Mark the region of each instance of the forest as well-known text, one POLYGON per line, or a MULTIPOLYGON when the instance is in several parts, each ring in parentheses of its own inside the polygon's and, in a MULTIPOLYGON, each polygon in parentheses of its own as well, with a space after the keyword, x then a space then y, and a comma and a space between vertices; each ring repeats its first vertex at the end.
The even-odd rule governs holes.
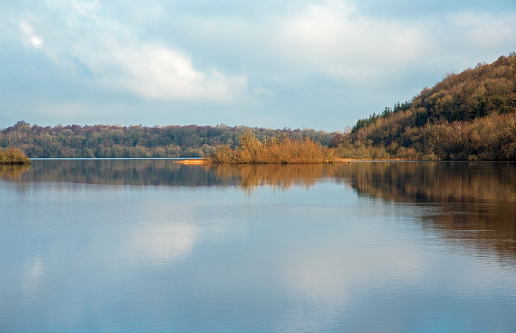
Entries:
POLYGON ((445 160, 516 160, 516 53, 512 53, 508 56, 502 56, 492 64, 479 64, 474 68, 470 68, 458 74, 451 73, 433 87, 424 89, 410 101, 387 108, 380 115, 374 114, 366 119, 359 119, 356 124, 349 133, 335 135, 328 146, 336 148, 340 157, 360 159, 445 160))
POLYGON ((108 125, 82 126, 76 125, 45 127, 30 124, 19 120, 15 125, 0 131, 0 148, 19 148, 30 158, 146 158, 177 157, 208 157, 215 151, 216 147, 223 145, 232 148, 236 148, 240 141, 240 137, 246 132, 251 131, 257 139, 264 140, 275 138, 289 138, 293 140, 299 140, 307 138, 323 146, 327 146, 335 134, 311 129, 275 129, 253 128, 242 126, 231 127, 223 124, 215 126, 198 126, 194 125, 182 126, 173 125, 161 127, 130 126, 108 125))

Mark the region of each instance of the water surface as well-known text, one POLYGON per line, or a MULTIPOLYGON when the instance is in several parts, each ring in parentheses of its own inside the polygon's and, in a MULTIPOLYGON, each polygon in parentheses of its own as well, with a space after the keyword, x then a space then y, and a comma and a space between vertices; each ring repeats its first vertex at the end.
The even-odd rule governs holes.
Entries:
POLYGON ((362 163, 302 166, 186 166, 170 160, 36 160, 30 168, 2 167, 0 175, 0 332, 415 332, 516 332, 516 165, 512 163, 362 163))

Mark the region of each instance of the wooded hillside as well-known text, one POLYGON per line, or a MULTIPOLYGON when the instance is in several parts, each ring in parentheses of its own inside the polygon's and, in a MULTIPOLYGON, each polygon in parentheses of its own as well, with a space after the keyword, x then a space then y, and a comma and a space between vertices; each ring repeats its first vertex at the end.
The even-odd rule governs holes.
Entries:
POLYGON ((367 119, 359 119, 350 133, 335 136, 329 146, 337 147, 342 157, 365 159, 386 159, 390 158, 436 160, 516 160, 516 54, 512 53, 508 56, 502 56, 493 64, 478 64, 475 68, 466 70, 459 74, 451 74, 431 88, 425 88, 411 101, 396 104, 393 108, 387 108, 379 115, 373 114, 367 119))

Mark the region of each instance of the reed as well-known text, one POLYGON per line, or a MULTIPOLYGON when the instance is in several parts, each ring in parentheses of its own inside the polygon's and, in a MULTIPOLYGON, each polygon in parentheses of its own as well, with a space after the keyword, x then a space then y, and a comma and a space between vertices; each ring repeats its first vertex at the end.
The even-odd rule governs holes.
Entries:
POLYGON ((257 139, 252 132, 247 132, 241 136, 239 146, 233 150, 228 145, 218 146, 215 151, 210 157, 211 163, 232 164, 311 164, 332 163, 336 161, 335 150, 324 147, 319 143, 313 141, 307 137, 303 140, 298 140, 287 138, 270 138, 263 142, 257 139))

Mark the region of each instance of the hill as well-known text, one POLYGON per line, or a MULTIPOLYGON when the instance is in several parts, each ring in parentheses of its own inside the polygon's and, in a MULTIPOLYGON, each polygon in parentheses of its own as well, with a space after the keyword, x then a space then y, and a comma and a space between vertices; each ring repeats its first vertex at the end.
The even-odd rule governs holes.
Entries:
POLYGON ((474 68, 470 68, 458 74, 450 74, 433 87, 424 89, 410 101, 387 108, 380 115, 374 114, 366 119, 360 119, 348 134, 337 134, 330 143, 330 147, 336 147, 342 157, 362 159, 390 159, 394 158, 420 160, 516 160, 516 53, 512 53, 508 56, 502 56, 492 64, 479 64, 474 68))

